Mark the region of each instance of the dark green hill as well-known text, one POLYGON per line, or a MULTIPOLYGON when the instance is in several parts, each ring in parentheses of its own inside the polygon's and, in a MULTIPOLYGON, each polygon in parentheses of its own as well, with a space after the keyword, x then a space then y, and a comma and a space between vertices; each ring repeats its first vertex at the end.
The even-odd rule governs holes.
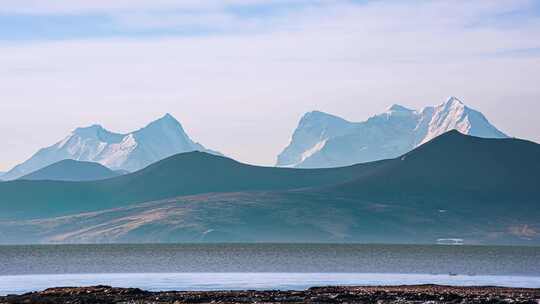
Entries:
POLYGON ((139 202, 143 202, 185 195, 212 192, 229 192, 263 190, 280 190, 327 185, 346 181, 377 167, 378 163, 340 168, 307 170, 253 166, 240 163, 231 159, 202 152, 190 152, 173 156, 151 165, 139 171, 107 180, 86 182, 35 181, 19 180, 0 184, 0 218, 27 218, 51 216, 117 207, 139 202))
POLYGON ((43 180, 66 181, 90 181, 101 180, 119 176, 119 174, 98 163, 93 162, 79 161, 68 159, 66 159, 50 165, 20 178, 20 180, 43 180))
POLYGON ((0 221, 0 242, 142 242, 314 242, 433 243, 442 238, 462 238, 469 244, 540 244, 540 144, 515 139, 485 139, 449 132, 399 158, 342 168, 308 170, 258 167, 242 164, 226 158, 197 152, 177 155, 135 173, 103 181, 74 183, 17 181, 0 184, 0 211, 10 217, 49 217, 40 220, 24 221, 0 221), (53 218, 54 215, 76 213, 85 210, 100 211, 53 218))
POLYGON ((339 185, 328 187, 323 190, 330 193, 365 199, 389 202, 422 208, 433 207, 441 209, 458 208, 463 212, 471 212, 476 214, 503 213, 509 211, 537 216, 540 212, 540 145, 532 142, 516 139, 488 139, 466 136, 454 130, 442 135, 397 159, 385 161, 381 166, 367 175, 339 185))
POLYGON ((335 188, 351 192, 360 193, 387 192, 390 188, 394 192, 423 192, 427 190, 446 191, 474 191, 518 194, 539 193, 540 175, 540 145, 533 142, 517 139, 491 139, 481 138, 464 135, 456 131, 450 131, 406 154, 396 159, 387 161, 377 171, 335 188))

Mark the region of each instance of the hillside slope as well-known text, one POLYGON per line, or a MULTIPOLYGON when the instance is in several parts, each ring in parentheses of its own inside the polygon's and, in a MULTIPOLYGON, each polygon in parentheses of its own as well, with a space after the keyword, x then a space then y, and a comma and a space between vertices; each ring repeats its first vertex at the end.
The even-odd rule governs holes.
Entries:
POLYGON ((533 142, 516 139, 492 139, 467 136, 455 130, 446 133, 402 156, 386 162, 371 174, 337 186, 331 190, 358 196, 371 197, 375 195, 386 196, 427 194, 440 195, 449 195, 463 193, 471 194, 480 193, 485 196, 506 195, 513 197, 528 197, 538 199, 535 195, 540 194, 538 183, 540 179, 540 145, 533 142))
MULTIPOLYGON (((449 198, 443 210, 439 204, 428 205, 409 200, 396 201, 376 199, 368 200, 345 196, 339 196, 326 192, 291 191, 219 193, 188 196, 106 210, 45 219, 18 221, 0 221, 0 243, 101 243, 209 242, 336 242, 433 244, 443 238, 458 238, 469 244, 540 245, 540 211, 523 208, 511 201, 506 201, 508 209, 488 212, 476 209, 468 210, 454 205, 455 201, 449 198)), ((467 203, 488 203, 488 201, 468 200, 467 203)))
POLYGON ((72 160, 67 159, 53 164, 34 172, 19 178, 22 180, 45 180, 68 181, 88 181, 101 180, 118 176, 121 175, 98 163, 72 160))
POLYGON ((281 190, 334 184, 355 178, 372 168, 376 168, 378 164, 359 165, 342 168, 307 170, 253 166, 240 163, 231 159, 202 152, 190 152, 173 156, 153 164, 142 170, 107 180, 86 182, 32 181, 20 180, 0 183, 0 218, 30 218, 59 215, 85 211, 90 211, 117 207, 139 202, 143 202, 199 193, 265 190, 281 190))
MULTIPOLYGON (((442 238, 461 238, 468 244, 509 244, 540 245, 540 191, 538 184, 540 177, 540 145, 519 139, 485 139, 468 136, 452 130, 399 158, 346 168, 325 170, 278 169, 260 173, 269 169, 242 165, 227 174, 227 178, 244 181, 250 177, 252 181, 245 186, 253 190, 263 186, 273 191, 229 191, 225 193, 208 193, 178 197, 98 211, 27 221, 0 221, 0 242, 23 240, 30 242, 350 242, 385 243, 433 243, 442 238), (308 182, 319 187, 285 190, 284 186, 308 182)), ((166 162, 157 165, 152 172, 160 177, 171 176, 166 162)), ((180 156, 202 156, 194 166, 200 167, 216 157, 201 153, 180 156)), ((218 173, 230 166, 216 166, 217 171, 209 172, 204 178, 214 175, 225 176, 218 173)), ((224 187, 243 188, 226 178, 224 187)), ((200 184, 201 179, 196 179, 193 184, 185 183, 186 188, 200 184)), ((225 164, 232 160, 218 158, 225 164)), ((148 184, 148 189, 155 189, 156 185, 148 184)), ((149 174, 140 171, 141 177, 149 174)), ((208 178, 214 183, 219 179, 208 178)))

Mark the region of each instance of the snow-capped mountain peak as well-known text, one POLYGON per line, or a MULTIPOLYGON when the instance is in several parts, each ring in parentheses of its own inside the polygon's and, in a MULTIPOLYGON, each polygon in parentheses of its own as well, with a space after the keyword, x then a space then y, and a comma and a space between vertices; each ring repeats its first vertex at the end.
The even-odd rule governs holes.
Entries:
POLYGON ((162 125, 176 126, 181 124, 171 115, 172 114, 166 113, 165 115, 158 119, 148 124, 148 126, 157 124, 162 125))
POLYGON ((415 112, 415 110, 410 109, 398 104, 393 104, 393 105, 387 108, 387 112, 402 113, 408 113, 415 112))
POLYGON ((323 123, 327 125, 338 124, 342 123, 347 122, 346 120, 340 117, 334 115, 319 111, 312 111, 303 115, 303 116, 300 121, 300 125, 307 126, 307 125, 311 125, 315 123, 323 123))
POLYGON ((95 124, 87 127, 81 127, 77 128, 71 132, 72 135, 76 135, 80 136, 87 137, 99 138, 101 133, 103 133, 104 129, 101 125, 95 124))
POLYGON ((218 154, 220 153, 205 149, 202 145, 195 142, 187 135, 182 126, 172 115, 168 114, 150 123, 139 130, 125 134, 114 133, 97 124, 73 130, 67 137, 53 145, 40 150, 28 160, 9 171, 3 178, 11 180, 35 171, 61 160, 68 159, 97 162, 114 170, 136 171, 154 162, 178 153, 187 152, 198 150, 218 154))
POLYGON ((352 123, 335 116, 324 113, 325 117, 333 117, 333 121, 345 121, 336 132, 327 132, 327 122, 321 123, 320 119, 310 119, 308 125, 305 120, 313 115, 305 114, 293 135, 291 142, 278 157, 277 166, 312 167, 332 167, 396 157, 407 152, 424 143, 450 130, 457 130, 462 133, 475 136, 493 138, 503 138, 507 136, 496 128, 479 112, 468 107, 459 99, 455 97, 450 97, 444 102, 436 106, 430 106, 418 111, 396 104, 389 107, 384 113, 373 116, 366 121, 358 123, 352 123))
POLYGON ((100 125, 98 124, 94 124, 86 127, 82 127, 76 128, 73 132, 73 133, 82 134, 80 133, 98 132, 105 129, 100 125))
POLYGON ((480 137, 495 138, 503 138, 508 136, 503 133, 490 124, 483 114, 465 105, 462 101, 455 97, 450 97, 446 102, 432 108, 430 115, 426 115, 425 119, 429 120, 429 124, 422 139, 418 144, 423 144, 440 135, 450 130, 456 130, 462 133, 480 137))
POLYGON ((95 124, 85 127, 81 127, 77 128, 71 132, 65 140, 74 137, 79 137, 89 139, 94 139, 100 141, 109 143, 114 142, 120 141, 124 135, 116 133, 111 132, 107 130, 99 124, 95 124))
POLYGON ((443 103, 443 105, 450 106, 464 106, 464 104, 461 100, 454 96, 452 96, 448 98, 447 101, 443 103))
POLYGON ((166 113, 160 120, 164 120, 162 119, 168 120, 172 120, 178 122, 170 113, 166 113))
POLYGON ((387 118, 389 118, 389 119, 393 117, 400 118, 406 117, 413 116, 417 115, 417 111, 403 106, 398 104, 393 104, 393 105, 387 108, 386 112, 382 115, 386 114, 387 118))
POLYGON ((278 166, 292 167, 302 162, 308 157, 323 148, 327 139, 345 133, 355 125, 340 117, 319 111, 312 111, 303 115, 296 129, 291 138, 289 146, 278 156, 278 166))

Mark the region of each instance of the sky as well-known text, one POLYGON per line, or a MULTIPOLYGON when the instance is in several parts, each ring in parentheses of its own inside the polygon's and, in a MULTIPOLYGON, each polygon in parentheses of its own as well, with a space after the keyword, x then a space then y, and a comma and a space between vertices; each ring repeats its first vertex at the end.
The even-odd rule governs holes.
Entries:
POLYGON ((277 155, 287 144, 301 116, 307 111, 318 110, 338 115, 352 121, 362 121, 396 103, 415 109, 442 103, 450 96, 456 96, 469 106, 484 113, 493 124, 509 135, 540 142, 540 0, 425 1, 281 0, 47 0, 2 0, 0 13, 0 171, 5 171, 28 158, 39 149, 59 141, 75 128, 97 123, 114 132, 127 132, 137 129, 169 112, 177 118, 192 138, 210 148, 247 163, 273 165, 277 155))

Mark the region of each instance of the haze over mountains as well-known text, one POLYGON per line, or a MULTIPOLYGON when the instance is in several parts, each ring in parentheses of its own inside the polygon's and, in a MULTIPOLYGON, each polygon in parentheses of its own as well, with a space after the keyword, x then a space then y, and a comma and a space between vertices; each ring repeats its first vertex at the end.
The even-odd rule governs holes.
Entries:
POLYGON ((464 134, 487 138, 504 138, 508 136, 489 123, 482 113, 468 107, 455 97, 451 97, 445 102, 437 106, 427 107, 419 111, 406 108, 399 105, 393 105, 384 113, 374 116, 363 122, 353 123, 336 116, 316 111, 305 114, 293 134, 290 144, 279 154, 276 165, 284 167, 313 168, 346 166, 357 163, 393 158, 408 152, 422 144, 448 131, 455 129, 464 134))
POLYGON ((18 181, 0 183, 0 213, 4 218, 0 223, 0 242, 155 242, 313 242, 353 242, 434 243, 440 238, 462 238, 469 244, 540 244, 540 189, 537 184, 540 179, 540 144, 516 139, 486 139, 464 135, 452 130, 397 158, 347 167, 314 170, 258 167, 242 164, 230 159, 201 152, 186 153, 173 156, 134 173, 102 181, 86 182, 18 181))
POLYGON ((2 180, 13 180, 65 159, 96 162, 101 164, 113 170, 125 170, 132 172, 143 168, 152 163, 178 153, 194 151, 204 151, 216 154, 220 153, 206 149, 200 144, 193 141, 185 132, 181 124, 169 114, 167 114, 161 118, 136 131, 125 134, 112 133, 99 125, 94 125, 82 128, 77 128, 62 140, 51 146, 41 149, 29 159, 14 168, 2 176, 2 180))

